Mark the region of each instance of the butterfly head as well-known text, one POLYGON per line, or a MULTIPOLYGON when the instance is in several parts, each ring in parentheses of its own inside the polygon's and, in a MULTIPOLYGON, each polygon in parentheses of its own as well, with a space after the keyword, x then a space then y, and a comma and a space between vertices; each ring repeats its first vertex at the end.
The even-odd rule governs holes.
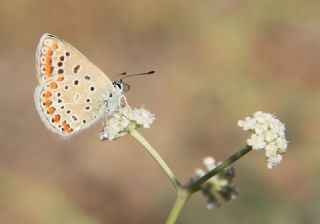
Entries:
POLYGON ((130 85, 126 83, 124 83, 122 79, 114 81, 113 80, 113 85, 116 89, 117 91, 122 92, 128 92, 130 89, 130 85))
POLYGON ((128 92, 130 89, 130 85, 126 83, 123 82, 124 79, 136 76, 145 75, 153 74, 156 72, 152 71, 150 71, 148 72, 141 73, 135 74, 128 74, 125 72, 118 75, 119 76, 121 76, 121 79, 119 80, 113 81, 113 85, 118 91, 123 92, 128 92))

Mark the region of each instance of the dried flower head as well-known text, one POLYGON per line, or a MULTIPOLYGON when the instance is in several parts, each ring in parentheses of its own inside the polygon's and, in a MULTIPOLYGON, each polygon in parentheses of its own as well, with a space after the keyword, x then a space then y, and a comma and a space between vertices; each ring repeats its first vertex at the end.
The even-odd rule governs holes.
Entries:
MULTIPOLYGON (((206 183, 201 186, 201 190, 204 196, 206 196, 208 200, 207 207, 210 211, 211 210, 220 206, 218 199, 218 194, 223 200, 227 201, 235 198, 238 192, 237 186, 232 185, 233 178, 235 177, 235 173, 233 167, 229 167, 224 170, 216 175, 210 178, 206 183)), ((201 169, 197 169, 196 172, 197 178, 201 178, 203 176, 208 172, 214 169, 217 165, 213 157, 206 157, 203 161, 207 171, 201 169)))
POLYGON ((254 114, 254 117, 247 117, 243 120, 238 120, 238 126, 242 128, 243 130, 252 132, 251 138, 247 139, 247 144, 252 147, 253 150, 265 149, 268 162, 267 165, 270 169, 279 164, 282 160, 282 156, 287 150, 288 141, 286 140, 285 133, 285 125, 281 122, 273 115, 269 113, 259 111, 254 114))
POLYGON ((113 140, 117 138, 126 134, 130 129, 134 129, 142 127, 148 129, 155 119, 155 116, 149 111, 143 107, 139 108, 132 108, 129 106, 121 107, 115 112, 106 119, 105 127, 101 133, 101 140, 113 140))

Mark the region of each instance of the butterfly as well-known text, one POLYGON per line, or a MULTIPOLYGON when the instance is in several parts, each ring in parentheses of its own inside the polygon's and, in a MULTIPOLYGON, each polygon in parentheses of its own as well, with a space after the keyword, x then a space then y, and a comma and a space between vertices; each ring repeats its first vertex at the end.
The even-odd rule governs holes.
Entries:
MULTIPOLYGON (((66 137, 71 136, 89 127, 104 116, 108 116, 119 108, 120 100, 123 96, 123 92, 127 90, 128 85, 122 82, 122 79, 113 82, 96 66, 74 47, 60 38, 51 34, 45 33, 41 37, 36 50, 36 67, 39 84, 35 89, 34 98, 36 108, 43 122, 48 129, 54 133, 66 137)), ((153 71, 149 72, 140 74, 152 74, 153 71)))

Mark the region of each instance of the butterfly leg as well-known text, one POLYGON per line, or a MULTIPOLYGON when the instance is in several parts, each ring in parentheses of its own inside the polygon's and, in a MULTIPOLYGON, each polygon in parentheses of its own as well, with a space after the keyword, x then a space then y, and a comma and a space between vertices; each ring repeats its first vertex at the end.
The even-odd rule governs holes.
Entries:
POLYGON ((119 103, 119 107, 125 107, 130 105, 128 104, 125 96, 123 95, 122 94, 119 98, 119 102, 117 103, 119 103))

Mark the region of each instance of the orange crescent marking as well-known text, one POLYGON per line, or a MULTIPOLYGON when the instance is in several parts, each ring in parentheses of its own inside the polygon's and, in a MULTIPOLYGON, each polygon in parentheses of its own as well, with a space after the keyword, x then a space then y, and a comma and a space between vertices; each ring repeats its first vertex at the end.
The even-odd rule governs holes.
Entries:
POLYGON ((51 65, 52 61, 51 60, 51 56, 53 52, 53 50, 54 50, 58 47, 57 43, 53 42, 48 50, 46 55, 45 66, 45 74, 47 77, 51 77, 52 76, 52 72, 53 68, 51 65))
POLYGON ((64 123, 62 124, 63 126, 64 132, 68 133, 72 131, 69 124, 64 123))
POLYGON ((48 113, 52 115, 55 111, 55 108, 53 107, 49 107, 48 109, 48 113))
POLYGON ((64 80, 64 77, 63 76, 59 76, 57 79, 58 82, 60 82, 64 80))
POLYGON ((52 104, 52 101, 48 99, 46 99, 45 102, 45 106, 48 107, 52 104))
POLYGON ((49 91, 45 91, 47 92, 43 93, 43 96, 46 98, 50 98, 52 95, 53 94, 49 91))
POLYGON ((50 85, 51 90, 52 89, 56 89, 58 87, 56 82, 51 82, 50 85))
POLYGON ((55 42, 54 41, 51 45, 52 50, 53 49, 57 49, 58 48, 58 44, 55 42))
POLYGON ((55 115, 54 118, 54 120, 56 123, 60 121, 60 115, 55 115))

